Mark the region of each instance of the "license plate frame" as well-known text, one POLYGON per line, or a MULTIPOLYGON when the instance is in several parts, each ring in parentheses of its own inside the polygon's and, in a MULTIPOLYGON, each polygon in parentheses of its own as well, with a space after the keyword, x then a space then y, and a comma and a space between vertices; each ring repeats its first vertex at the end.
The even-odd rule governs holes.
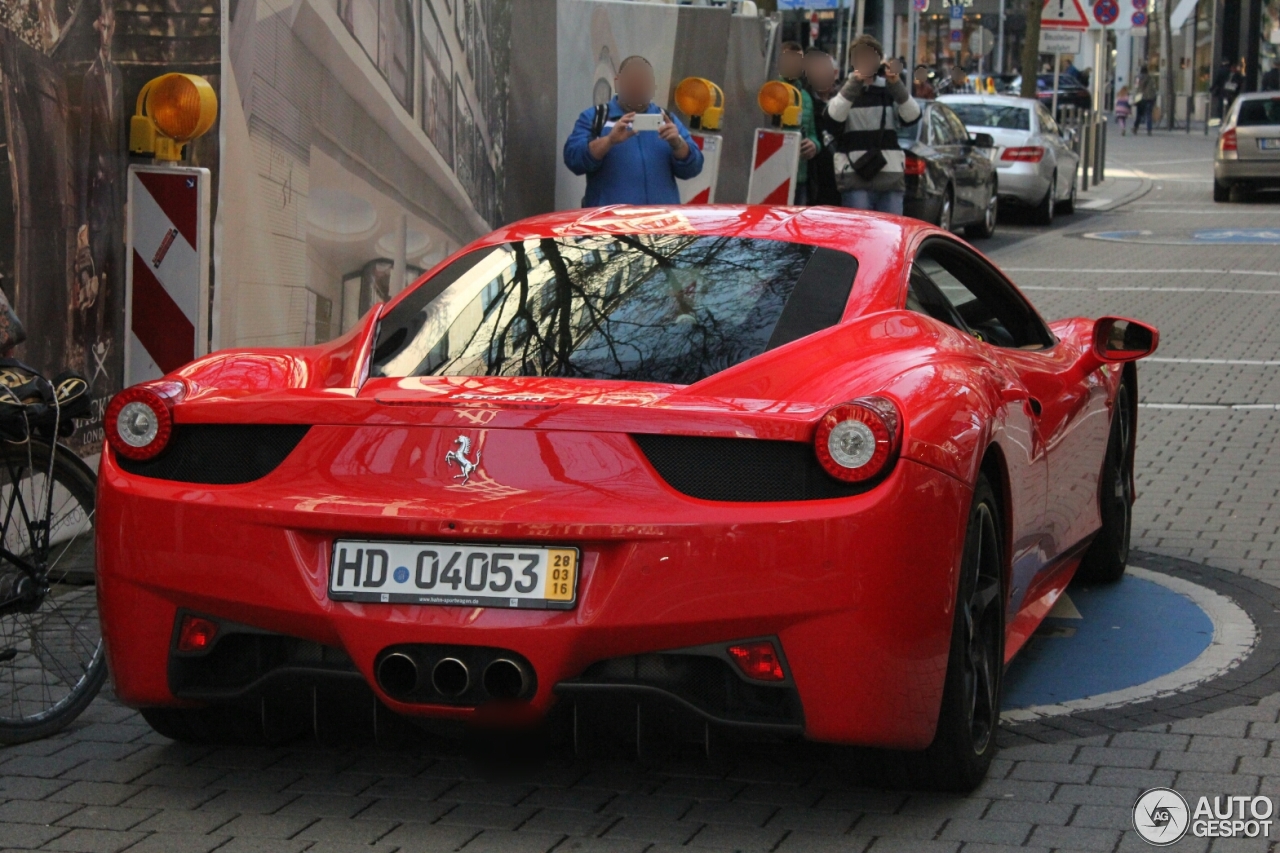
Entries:
POLYGON ((1260 150, 1266 150, 1271 151, 1276 150, 1280 150, 1280 138, 1260 138, 1258 142, 1260 150))
POLYGON ((428 606, 490 607, 504 609, 567 610, 576 608, 577 586, 581 571, 581 550, 574 546, 425 541, 339 538, 332 541, 327 580, 328 598, 335 602, 410 604, 428 606), (507 576, 505 584, 489 578, 490 571, 507 576), (471 555, 485 555, 482 570, 471 555), (529 590, 518 585, 531 583, 529 590), (352 549, 360 553, 353 560, 352 549), (539 558, 531 564, 529 557, 539 558), (370 584, 376 574, 378 581, 370 584))

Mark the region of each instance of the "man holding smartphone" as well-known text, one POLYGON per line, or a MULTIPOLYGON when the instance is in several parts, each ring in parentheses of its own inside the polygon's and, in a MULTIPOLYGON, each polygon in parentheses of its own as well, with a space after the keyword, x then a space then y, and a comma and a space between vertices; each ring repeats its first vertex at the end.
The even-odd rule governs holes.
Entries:
POLYGON ((905 189, 905 156, 898 143, 897 128, 917 122, 923 113, 901 77, 902 69, 896 60, 884 61, 883 49, 877 39, 865 34, 856 38, 851 46, 850 55, 853 70, 838 94, 829 101, 827 112, 832 119, 843 124, 843 131, 837 139, 834 170, 845 207, 902 215, 905 189))
POLYGON ((690 179, 701 173, 704 157, 680 121, 653 103, 657 83, 651 64, 642 56, 629 56, 621 62, 614 82, 616 94, 609 102, 583 111, 565 144, 563 155, 565 164, 574 174, 587 176, 587 185, 582 204, 586 207, 616 204, 667 205, 680 203, 676 179, 690 179))

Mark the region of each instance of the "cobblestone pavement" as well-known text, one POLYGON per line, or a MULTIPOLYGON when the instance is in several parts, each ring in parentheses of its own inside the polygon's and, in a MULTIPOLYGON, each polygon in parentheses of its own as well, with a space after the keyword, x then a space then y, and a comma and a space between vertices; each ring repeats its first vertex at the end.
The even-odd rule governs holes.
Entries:
MULTIPOLYGON (((1259 695, 1259 680, 1214 705, 1225 710, 1140 728, 1003 749, 985 784, 969 797, 945 797, 861 786, 857 758, 839 750, 802 745, 713 750, 713 756, 653 764, 558 757, 530 768, 496 770, 443 741, 401 750, 300 745, 282 749, 193 748, 168 742, 105 693, 71 730, 46 741, 0 750, 0 848, 82 851, 363 851, 666 851, 675 849, 765 851, 1117 851, 1146 849, 1130 827, 1132 803, 1145 787, 1170 785, 1187 795, 1280 794, 1280 693, 1259 695)), ((1163 331, 1160 359, 1142 368, 1136 547, 1280 586, 1280 446, 1280 253, 1275 246, 1197 246, 1087 240, 1085 232, 1138 230, 1181 235, 1194 228, 1266 226, 1280 221, 1280 203, 1213 205, 1210 196, 1211 141, 1201 136, 1159 135, 1111 140, 1111 168, 1149 177, 1149 192, 1109 213, 1077 214, 1046 230, 1008 226, 987 248, 1051 317, 1115 312, 1154 321, 1163 331)), ((1270 839, 1208 842, 1187 837, 1174 850, 1267 850, 1270 839)))

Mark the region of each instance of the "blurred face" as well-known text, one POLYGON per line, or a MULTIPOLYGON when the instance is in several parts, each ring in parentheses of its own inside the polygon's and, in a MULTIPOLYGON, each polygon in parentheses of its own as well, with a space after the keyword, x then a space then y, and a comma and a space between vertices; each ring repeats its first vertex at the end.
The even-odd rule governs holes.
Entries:
POLYGON ((820 92, 826 92, 834 85, 836 74, 835 66, 830 57, 822 55, 814 55, 805 61, 804 68, 806 78, 814 89, 820 92))
POLYGON ((924 68, 917 68, 914 73, 913 77, 916 82, 925 83, 928 81, 928 70, 924 68))
POLYGON ((652 100, 656 90, 656 84, 653 70, 649 64, 638 60, 632 60, 615 76, 615 89, 621 105, 636 109, 645 108, 652 100))
POLYGON ((779 60, 779 72, 780 76, 786 79, 797 79, 802 75, 804 67, 804 54, 798 51, 790 50, 784 50, 781 54, 779 60))
POLYGON ((963 84, 966 80, 966 73, 961 67, 952 67, 951 74, 952 79, 955 84, 963 84))
POLYGON ((874 77, 882 61, 882 56, 874 50, 865 46, 860 46, 853 49, 851 59, 854 69, 865 78, 874 77))

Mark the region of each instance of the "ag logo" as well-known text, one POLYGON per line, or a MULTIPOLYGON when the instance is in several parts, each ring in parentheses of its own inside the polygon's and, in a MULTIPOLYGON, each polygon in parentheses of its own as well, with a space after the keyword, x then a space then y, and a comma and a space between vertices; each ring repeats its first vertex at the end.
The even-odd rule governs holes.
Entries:
POLYGON ((1188 830, 1190 819, 1188 807, 1184 798, 1174 790, 1167 788, 1153 788, 1143 793, 1135 803, 1133 813, 1133 826, 1143 840, 1155 846, 1168 846, 1182 839, 1188 830))

